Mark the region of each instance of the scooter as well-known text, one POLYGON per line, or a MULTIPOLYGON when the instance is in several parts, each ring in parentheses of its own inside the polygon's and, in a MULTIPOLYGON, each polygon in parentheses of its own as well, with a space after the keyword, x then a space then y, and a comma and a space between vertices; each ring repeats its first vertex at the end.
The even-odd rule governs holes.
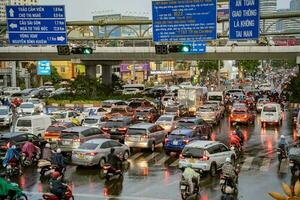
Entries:
POLYGON ((21 174, 20 170, 17 163, 17 160, 12 159, 7 165, 6 168, 6 175, 8 178, 8 179, 13 176, 21 174))
MULTIPOLYGON (((51 193, 44 193, 42 196, 44 200, 60 200, 57 196, 51 193)), ((74 200, 74 198, 71 187, 69 186, 67 186, 67 191, 65 197, 66 197, 65 200, 74 200)))
POLYGON ((182 177, 181 181, 180 182, 180 191, 182 199, 184 200, 192 196, 198 197, 196 196, 199 195, 200 187, 199 183, 195 183, 193 180, 194 188, 193 193, 191 193, 190 188, 190 186, 188 180, 186 180, 182 177))
POLYGON ((281 161, 284 159, 287 159, 288 156, 285 150, 281 148, 277 148, 277 152, 279 164, 279 167, 281 165, 281 161))
POLYGON ((21 165, 24 167, 30 166, 34 164, 38 163, 38 161, 40 157, 39 153, 33 155, 31 160, 28 159, 28 155, 26 153, 22 153, 21 158, 21 165))
POLYGON ((222 192, 221 200, 234 200, 236 195, 238 194, 238 190, 235 182, 234 184, 233 181, 227 177, 221 176, 220 179, 221 192, 222 192))
POLYGON ((50 178, 51 174, 55 171, 55 167, 53 166, 52 165, 50 161, 46 160, 39 160, 38 163, 38 168, 37 170, 40 174, 40 178, 41 180, 45 179, 50 178))
MULTIPOLYGON (((8 194, 6 195, 2 195, 1 194, 0 199, 11 200, 28 200, 28 197, 24 194, 22 190, 19 186, 18 184, 5 181, 6 182, 6 183, 0 183, 3 184, 7 184, 10 189, 8 190, 8 194)), ((1 180, 1 182, 2 182, 5 180, 1 180)))
POLYGON ((118 170, 114 168, 109 164, 105 164, 103 167, 103 174, 106 180, 108 181, 115 176, 121 177, 122 175, 123 177, 123 173, 122 170, 118 170))

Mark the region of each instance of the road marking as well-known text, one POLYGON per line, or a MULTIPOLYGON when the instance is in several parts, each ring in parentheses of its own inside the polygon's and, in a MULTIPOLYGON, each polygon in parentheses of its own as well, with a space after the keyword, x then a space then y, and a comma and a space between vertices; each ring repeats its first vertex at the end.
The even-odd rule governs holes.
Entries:
POLYGON ((171 164, 170 165, 171 167, 175 167, 178 166, 179 162, 179 159, 178 159, 171 164))
POLYGON ((251 165, 254 159, 254 157, 249 157, 245 159, 241 169, 242 171, 246 171, 250 169, 251 167, 251 165))
POLYGON ((262 164, 261 168, 260 166, 260 171, 267 172, 269 170, 271 162, 271 159, 269 158, 264 158, 262 164))
POLYGON ((137 153, 132 156, 128 159, 133 160, 134 160, 143 154, 144 153, 139 152, 141 153, 137 153))
POLYGON ((153 153, 149 155, 145 158, 142 160, 145 160, 147 162, 152 159, 158 155, 160 154, 156 152, 153 153))
POLYGON ((159 161, 155 163, 155 166, 163 165, 165 161, 169 159, 169 158, 170 157, 165 155, 164 157, 159 160, 159 161))

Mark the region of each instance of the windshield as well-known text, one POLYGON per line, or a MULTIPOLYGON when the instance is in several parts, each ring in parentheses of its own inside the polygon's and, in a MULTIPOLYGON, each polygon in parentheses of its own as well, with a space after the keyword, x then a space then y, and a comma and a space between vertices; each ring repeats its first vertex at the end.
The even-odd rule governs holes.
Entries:
POLYGON ((171 134, 167 137, 170 139, 183 139, 187 137, 187 135, 183 134, 171 134))
POLYGON ((266 106, 263 108, 263 112, 276 112, 276 107, 274 106, 266 106))
POLYGON ((204 153, 204 150, 200 148, 197 148, 188 147, 184 148, 184 149, 182 153, 182 155, 188 157, 199 158, 203 157, 204 153))
POLYGON ((177 107, 166 107, 165 110, 167 112, 177 112, 179 108, 177 107))
POLYGON ((124 108, 112 108, 111 113, 119 113, 126 112, 126 109, 124 108))
POLYGON ((199 108, 198 111, 201 112, 213 112, 213 109, 211 108, 199 108))
POLYGON ((21 103, 20 108, 34 108, 34 105, 32 104, 22 104, 21 103))
POLYGON ((247 114, 247 112, 243 110, 234 110, 233 113, 236 114, 247 114))
POLYGON ((95 150, 98 146, 100 144, 90 143, 84 143, 80 145, 79 148, 80 149, 91 150, 95 150))
POLYGON ((79 133, 77 132, 66 132, 62 131, 61 138, 66 139, 74 139, 79 138, 79 133))
POLYGON ((18 119, 17 126, 20 127, 31 127, 31 120, 20 119, 19 121, 18 119))
POLYGON ((142 116, 140 115, 148 115, 149 113, 149 111, 148 110, 144 110, 142 111, 138 111, 137 110, 136 115, 142 116))
POLYGON ((94 124, 98 122, 98 119, 86 118, 84 121, 84 123, 89 124, 94 124))
POLYGON ((7 115, 8 113, 8 109, 0 109, 0 115, 7 115))
POLYGON ((156 121, 163 122, 167 121, 171 121, 174 119, 171 117, 162 116, 156 121))
POLYGON ((51 126, 47 128, 46 132, 59 132, 63 130, 64 129, 66 129, 64 127, 60 126, 51 126))
POLYGON ((222 101, 222 96, 209 96, 208 100, 213 101, 222 101))
POLYGON ((35 104, 39 104, 39 101, 37 100, 30 100, 31 103, 35 104))
POLYGON ((123 121, 108 121, 107 124, 108 127, 119 127, 126 126, 126 123, 123 121))
POLYGON ((133 108, 137 108, 141 106, 141 102, 131 102, 130 104, 129 102, 129 107, 133 108))
POLYGON ((50 115, 54 117, 56 119, 65 119, 67 115, 67 113, 51 113, 50 115))
POLYGON ((258 100, 258 103, 264 103, 271 102, 267 99, 262 99, 258 100))
POLYGON ((130 135, 141 135, 146 134, 146 129, 133 128, 129 128, 127 134, 130 135))
POLYGON ((193 126, 196 124, 192 121, 180 121, 179 120, 178 125, 188 126, 187 127, 193 126))

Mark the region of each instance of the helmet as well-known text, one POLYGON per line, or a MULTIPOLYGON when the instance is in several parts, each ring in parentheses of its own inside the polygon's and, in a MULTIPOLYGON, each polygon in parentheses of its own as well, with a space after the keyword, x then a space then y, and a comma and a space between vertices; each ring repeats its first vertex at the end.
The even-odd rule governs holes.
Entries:
POLYGON ((57 179, 60 175, 61 174, 57 171, 54 171, 52 174, 52 178, 53 178, 57 179))
POLYGON ((231 158, 227 157, 225 161, 226 162, 231 162, 231 158))
POLYGON ((61 153, 61 149, 59 147, 56 151, 57 153, 61 153))
POLYGON ((46 143, 45 147, 48 148, 50 148, 50 144, 48 143, 46 143))
POLYGON ((236 135, 236 131, 233 131, 232 134, 235 135, 236 135))
POLYGON ((280 136, 281 139, 285 139, 285 136, 283 135, 280 136))
POLYGON ((114 148, 111 148, 110 151, 112 154, 116 151, 115 150, 114 148))
POLYGON ((11 147, 12 149, 16 149, 16 145, 12 145, 11 147))

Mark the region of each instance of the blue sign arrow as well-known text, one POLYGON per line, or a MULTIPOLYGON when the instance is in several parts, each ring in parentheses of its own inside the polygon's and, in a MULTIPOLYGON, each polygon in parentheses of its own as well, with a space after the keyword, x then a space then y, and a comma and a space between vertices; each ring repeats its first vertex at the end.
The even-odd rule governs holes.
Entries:
POLYGON ((7 26, 10 44, 19 45, 62 45, 67 44, 66 22, 65 15, 65 6, 6 6, 7 26))

